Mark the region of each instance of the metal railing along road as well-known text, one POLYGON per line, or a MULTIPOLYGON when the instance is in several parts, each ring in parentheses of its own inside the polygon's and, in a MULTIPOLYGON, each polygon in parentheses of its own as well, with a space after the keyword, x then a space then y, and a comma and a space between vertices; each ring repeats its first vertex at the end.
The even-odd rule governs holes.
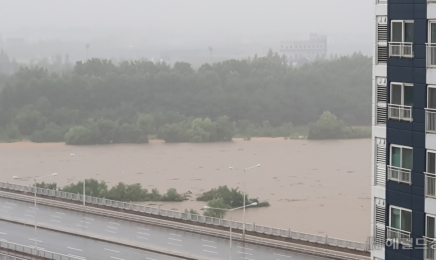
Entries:
MULTIPOLYGON (((143 213, 171 218, 186 221, 192 224, 198 223, 212 226, 229 228, 231 224, 233 229, 242 230, 243 226, 242 222, 233 221, 225 219, 216 218, 182 212, 134 204, 133 203, 123 202, 88 196, 85 196, 86 203, 111 208, 122 209, 125 211, 131 211, 137 213, 143 213)), ((321 236, 294 231, 258 225, 254 223, 250 224, 246 223, 246 231, 261 234, 274 236, 278 238, 287 238, 336 247, 367 252, 369 248, 367 243, 356 242, 333 238, 327 236, 321 236)), ((83 195, 70 193, 59 191, 40 188, 37 188, 37 194, 44 196, 80 202, 83 201, 83 195)), ((34 193, 34 187, 19 185, 8 183, 0 182, 0 189, 24 192, 29 193, 34 193)))
POLYGON ((388 165, 390 166, 387 166, 388 170, 388 179, 390 180, 399 182, 404 183, 411 184, 411 170, 409 169, 392 166, 388 165))
POLYGON ((428 108, 425 109, 426 117, 426 122, 425 120, 426 128, 426 132, 429 133, 436 133, 436 109, 428 108))
POLYGON ((412 243, 411 236, 411 232, 409 232, 391 227, 388 226, 386 227, 387 231, 387 239, 392 241, 395 243, 406 245, 411 245, 412 243))
POLYGON ((412 106, 399 105, 395 104, 388 104, 388 115, 389 119, 403 120, 406 121, 412 121, 412 106))
POLYGON ((425 173, 425 196, 429 197, 436 198, 436 174, 430 173, 425 173))
POLYGON ((413 58, 414 54, 413 53, 413 43, 405 42, 389 42, 389 56, 392 57, 396 57, 403 58, 401 57, 408 58, 413 58))
POLYGON ((5 241, 1 240, 0 243, 0 260, 6 259, 9 260, 16 260, 35 259, 33 258, 20 258, 15 255, 19 253, 37 256, 41 258, 61 260, 81 260, 82 258, 75 257, 62 254, 53 252, 38 248, 36 251, 35 247, 31 247, 10 242, 5 241), (12 251, 16 254, 12 255, 10 253, 6 252, 6 250, 12 251))

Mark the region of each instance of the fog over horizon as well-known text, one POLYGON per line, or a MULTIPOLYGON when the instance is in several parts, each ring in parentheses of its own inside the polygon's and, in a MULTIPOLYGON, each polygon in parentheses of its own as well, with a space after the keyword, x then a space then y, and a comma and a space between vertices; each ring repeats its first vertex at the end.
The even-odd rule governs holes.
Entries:
POLYGON ((209 46, 213 49, 213 55, 216 60, 228 58, 241 58, 257 54, 264 55, 270 48, 279 52, 280 41, 293 40, 306 40, 312 32, 328 36, 328 54, 347 55, 359 50, 366 55, 372 55, 373 29, 373 3, 365 0, 318 0, 308 1, 286 0, 239 0, 235 1, 189 0, 180 1, 170 0, 78 0, 70 1, 48 0, 35 1, 17 0, 0 0, 3 7, 0 11, 0 48, 5 50, 9 55, 21 61, 68 54, 72 62, 90 57, 125 59, 139 59, 143 58, 164 59, 169 61, 184 60, 191 62, 210 62, 209 46), (85 48, 86 44, 89 44, 88 54, 85 48))

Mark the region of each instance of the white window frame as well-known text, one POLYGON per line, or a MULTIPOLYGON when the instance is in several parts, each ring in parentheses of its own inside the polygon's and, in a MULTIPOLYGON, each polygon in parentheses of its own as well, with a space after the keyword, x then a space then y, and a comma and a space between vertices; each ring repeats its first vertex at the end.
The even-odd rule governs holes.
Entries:
POLYGON ((431 238, 432 239, 436 239, 436 217, 435 215, 427 214, 426 213, 425 226, 425 237, 429 238, 427 233, 428 221, 428 217, 430 217, 434 219, 435 221, 435 228, 434 232, 435 234, 435 238, 431 238))
MULTIPOLYGON (((391 20, 391 34, 390 37, 392 43, 393 35, 393 30, 392 30, 394 22, 395 23, 402 23, 402 38, 401 43, 406 43, 405 40, 405 24, 410 23, 414 24, 414 20, 391 20)), ((406 42, 409 43, 414 43, 412 42, 406 42)))
MULTIPOLYGON (((409 211, 407 212, 413 213, 413 211, 409 209, 396 206, 390 205, 389 210, 389 227, 392 227, 392 222, 391 224, 392 218, 392 209, 398 209, 402 211, 409 211)), ((411 213, 411 226, 412 226, 413 220, 413 216, 411 213)), ((406 232, 410 232, 409 231, 407 231, 400 229, 401 230, 406 232)), ((401 215, 400 213, 400 217, 401 219, 401 215)), ((401 224, 401 220, 400 218, 400 222, 401 224)), ((411 230, 410 233, 411 232, 412 232, 411 230)))
MULTIPOLYGON (((407 149, 412 150, 412 163, 413 161, 413 147, 399 145, 395 144, 391 144, 390 147, 389 161, 389 165, 392 165, 392 149, 393 147, 400 148, 401 148, 401 158, 400 156, 401 162, 401 167, 402 165, 402 149, 407 149)), ((400 168, 406 169, 408 168, 404 168, 402 167, 400 168)), ((412 170, 411 168, 410 170, 412 170)))
POLYGON ((390 85, 390 92, 389 90, 390 95, 389 100, 389 104, 394 104, 392 103, 392 93, 393 93, 392 89, 393 85, 401 85, 401 104, 395 104, 393 105, 400 105, 404 106, 404 88, 405 86, 414 88, 413 87, 415 86, 413 84, 409 83, 391 82, 390 85))
MULTIPOLYGON (((428 155, 430 153, 435 154, 435 159, 436 157, 436 151, 434 150, 427 150, 426 153, 426 173, 429 173, 428 168, 429 168, 428 165, 429 164, 428 155)), ((436 169, 436 164, 435 167, 436 169)), ((432 174, 434 174, 433 172, 432 174)))

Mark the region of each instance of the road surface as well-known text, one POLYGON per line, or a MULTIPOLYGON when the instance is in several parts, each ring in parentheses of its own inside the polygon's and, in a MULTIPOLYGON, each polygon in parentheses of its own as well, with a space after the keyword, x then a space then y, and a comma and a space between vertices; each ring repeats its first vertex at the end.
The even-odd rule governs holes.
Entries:
MULTIPOLYGON (((223 259, 229 259, 231 253, 232 259, 255 260, 319 260, 323 258, 284 251, 276 249, 233 241, 231 251, 229 245, 229 240, 218 238, 139 223, 124 221, 112 218, 88 214, 70 210, 66 210, 42 205, 38 205, 36 211, 32 203, 25 202, 0 198, 0 217, 10 218, 17 220, 34 221, 36 216, 38 223, 44 223, 53 227, 61 227, 75 230, 77 232, 89 232, 115 240, 120 239, 143 243, 148 247, 164 248, 169 251, 180 252, 190 255, 202 256, 206 258, 223 259)), ((9 235, 0 235, 0 239, 4 239, 8 240, 8 236, 27 240, 26 245, 32 245, 33 231, 25 233, 8 230, 2 230, 4 226, 2 221, 0 227, 0 231, 9 235)), ((88 249, 92 253, 90 249, 94 249, 99 242, 93 241, 88 241, 72 247, 83 251, 69 252, 72 253, 83 253, 88 249)), ((66 247, 70 241, 64 239, 61 234, 56 233, 52 241, 54 248, 66 247)), ((45 232, 39 229, 37 239, 45 242, 43 238, 39 235, 45 232)), ((154 259, 167 259, 165 258, 156 258, 150 257, 154 259)), ((76 238, 78 242, 83 238, 76 238)), ((133 259, 143 259, 141 258, 130 258, 133 259)), ((43 248, 47 243, 43 243, 43 248)))

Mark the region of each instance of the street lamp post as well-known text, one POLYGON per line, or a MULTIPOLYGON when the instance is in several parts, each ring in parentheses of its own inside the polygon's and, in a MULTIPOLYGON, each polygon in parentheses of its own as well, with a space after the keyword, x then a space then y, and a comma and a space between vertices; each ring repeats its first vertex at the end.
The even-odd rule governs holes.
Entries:
MULTIPOLYGON (((243 240, 245 240, 245 208, 246 200, 246 188, 245 173, 249 170, 259 167, 260 167, 260 164, 258 164, 244 169, 244 177, 243 175, 244 180, 243 197, 243 240)), ((233 169, 233 167, 230 167, 230 169, 233 169)))
MULTIPOLYGON (((86 176, 83 181, 83 208, 85 208, 86 194, 85 192, 86 188, 85 190, 86 182, 86 176)), ((75 154, 73 153, 71 153, 70 156, 75 156, 75 154)), ((90 46, 86 45, 88 46, 87 48, 90 46)))
MULTIPOLYGON (((37 201, 36 197, 37 191, 36 180, 52 176, 57 176, 57 173, 53 173, 53 174, 42 176, 34 178, 34 203, 35 215, 34 220, 35 218, 34 231, 34 238, 35 250, 37 250, 37 201)), ((13 176, 13 179, 19 179, 19 177, 15 176, 13 176)))
MULTIPOLYGON (((228 209, 219 208, 215 208, 207 206, 205 206, 202 208, 206 210, 210 210, 212 209, 226 211, 230 212, 235 210, 243 208, 245 210, 246 207, 255 206, 257 205, 257 201, 246 206, 239 207, 228 209)), ((229 243, 229 250, 230 260, 232 259, 232 253, 231 255, 232 245, 232 219, 230 219, 230 223, 229 238, 230 242, 229 243)), ((245 226, 244 227, 245 229, 245 226)))

